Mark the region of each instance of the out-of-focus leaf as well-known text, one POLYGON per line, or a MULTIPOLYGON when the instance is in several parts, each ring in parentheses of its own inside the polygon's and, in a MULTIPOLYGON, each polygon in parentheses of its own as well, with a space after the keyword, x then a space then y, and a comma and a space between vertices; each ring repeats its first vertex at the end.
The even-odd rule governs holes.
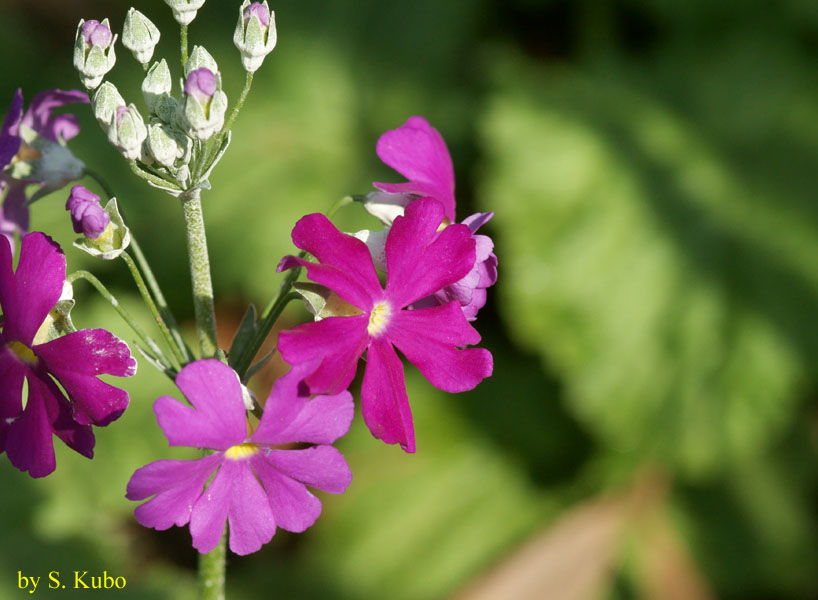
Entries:
POLYGON ((503 281, 500 311, 518 340, 548 360, 565 382, 569 402, 581 419, 614 449, 633 449, 674 462, 690 473, 703 473, 760 450, 788 424, 805 361, 798 351, 814 346, 807 334, 793 330, 784 314, 803 316, 808 331, 818 325, 805 307, 818 305, 818 267, 804 264, 801 253, 789 253, 769 232, 770 219, 792 232, 789 246, 818 252, 818 238, 796 208, 782 213, 772 210, 781 200, 746 188, 727 162, 695 127, 654 98, 561 70, 543 74, 508 63, 481 127, 486 159, 480 190, 483 210, 494 210, 503 281))

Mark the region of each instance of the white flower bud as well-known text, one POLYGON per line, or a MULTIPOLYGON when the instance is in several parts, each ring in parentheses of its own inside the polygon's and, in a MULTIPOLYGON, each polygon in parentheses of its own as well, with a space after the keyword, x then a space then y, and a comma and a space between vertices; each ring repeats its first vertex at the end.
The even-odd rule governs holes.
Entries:
POLYGON ((109 141, 129 160, 135 160, 141 157, 142 145, 148 134, 142 117, 134 104, 126 106, 119 107, 116 111, 108 133, 109 141))
POLYGON ((123 28, 122 44, 132 52, 137 61, 143 64, 147 63, 153 55, 154 49, 160 38, 160 32, 152 22, 143 14, 134 8, 130 8, 126 16, 123 28))
POLYGON ((107 17, 101 22, 94 20, 80 20, 76 33, 73 60, 74 66, 78 70, 83 85, 89 89, 94 89, 99 86, 105 74, 113 68, 116 59, 114 48, 117 36, 112 34, 107 17))
POLYGON ((150 156, 163 166, 169 168, 173 167, 177 160, 185 157, 190 152, 186 152, 186 145, 184 140, 190 140, 183 133, 173 129, 168 124, 159 122, 153 122, 148 127, 148 136, 146 142, 150 156))
POLYGON ((252 73, 260 67, 266 55, 274 49, 277 40, 274 13, 270 11, 266 0, 261 3, 244 0, 239 10, 239 18, 234 34, 234 43, 240 52, 242 64, 245 70, 252 73))
POLYGON ((205 67, 190 72, 185 83, 182 102, 179 108, 179 121, 193 139, 207 140, 222 128, 227 107, 227 96, 221 89, 220 78, 205 67))
POLYGON ((92 99, 92 108, 95 116, 103 130, 107 135, 117 109, 126 105, 125 101, 119 93, 115 85, 106 80, 97 90, 92 99))
POLYGON ((192 71, 202 68, 206 68, 220 78, 218 66, 215 60, 209 52, 202 46, 194 46, 184 66, 184 75, 186 79, 192 71))
POLYGON ((165 0, 166 4, 172 9, 174 18, 181 25, 187 25, 195 19, 197 12, 203 5, 206 0, 165 0))
POLYGON ((156 108, 162 98, 169 96, 172 89, 172 81, 171 74, 165 59, 153 64, 147 72, 141 87, 144 99, 149 112, 156 114, 156 108))

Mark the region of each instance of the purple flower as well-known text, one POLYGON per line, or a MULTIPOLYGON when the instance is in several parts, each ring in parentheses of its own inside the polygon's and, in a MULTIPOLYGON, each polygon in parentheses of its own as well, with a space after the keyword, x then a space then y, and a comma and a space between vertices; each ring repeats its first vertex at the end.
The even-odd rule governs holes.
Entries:
POLYGON ((17 177, 12 171, 0 174, 0 195, 6 190, 5 200, 0 208, 0 232, 13 244, 15 233, 22 236, 29 230, 29 203, 44 195, 62 187, 69 181, 81 177, 84 166, 65 146, 65 142, 79 134, 79 122, 73 114, 52 115, 54 109, 71 103, 90 103, 87 94, 78 90, 47 90, 37 94, 24 115, 22 90, 17 89, 0 132, 0 173, 12 164, 31 165, 29 177, 17 177), (37 182, 41 187, 30 198, 25 195, 26 185, 37 182), (21 128, 34 136, 34 141, 29 135, 24 136, 21 128))
POLYGON ((206 106, 212 98, 217 89, 217 83, 215 75, 208 69, 203 67, 194 70, 189 74, 185 83, 184 90, 185 94, 194 96, 202 105, 206 106))
POLYGON ((270 12, 269 8, 258 2, 254 2, 245 8, 243 14, 245 27, 252 16, 256 16, 264 27, 269 27, 270 23, 270 12))
POLYGON ((62 295, 66 264, 65 258, 58 245, 42 233, 34 232, 23 237, 17 270, 13 272, 11 247, 7 240, 0 238, 0 306, 4 315, 0 336, 0 452, 5 451, 13 465, 35 477, 46 476, 56 468, 52 435, 56 435, 71 448, 89 458, 93 457, 94 436, 90 425, 105 426, 118 418, 128 405, 128 393, 97 379, 100 374, 131 376, 136 372, 136 361, 131 357, 128 345, 104 329, 85 329, 46 341, 52 310, 62 295), (22 395, 24 378, 28 384, 28 397, 24 408, 22 395))
MULTIPOLYGON (((386 132, 378 139, 376 150, 382 161, 409 179, 409 182, 396 184, 376 182, 374 186, 388 194, 373 194, 367 204, 368 210, 379 217, 397 212, 415 197, 433 197, 443 204, 446 218, 451 222, 455 222, 455 183, 452 162, 445 142, 439 132, 422 117, 416 116, 409 118, 403 126, 386 132)), ((455 300, 461 305, 468 320, 475 320, 478 312, 486 303, 486 289, 494 284, 497 278, 497 258, 493 252, 493 242, 488 236, 476 234, 477 230, 493 217, 493 213, 477 213, 461 221, 472 231, 476 246, 476 260, 470 272, 461 280, 418 302, 413 308, 438 305, 455 300)))
POLYGON ((96 239, 101 235, 111 221, 110 217, 100 204, 100 198, 82 185, 74 185, 72 189, 66 204, 66 210, 70 211, 73 227, 75 233, 83 233, 87 238, 96 239))
POLYGON ((296 366, 276 383, 266 403, 263 416, 256 431, 250 435, 239 379, 231 368, 215 359, 205 359, 186 365, 177 376, 176 384, 191 404, 192 408, 168 396, 159 397, 154 405, 158 423, 172 446, 187 446, 216 450, 213 454, 191 461, 159 460, 138 469, 128 483, 126 498, 137 501, 154 497, 135 509, 135 517, 142 525, 160 530, 189 523, 194 548, 205 554, 219 543, 226 521, 230 524, 229 547, 236 554, 245 555, 256 551, 273 537, 277 526, 298 533, 311 526, 320 514, 321 502, 305 488, 311 486, 333 494, 343 493, 350 482, 352 475, 342 455, 330 445, 348 431, 354 412, 351 395, 345 391, 337 395, 309 397, 301 383, 315 363, 296 366), (299 442, 317 444, 305 449, 278 449, 274 446, 299 442))
POLYGON ((362 412, 367 425, 374 436, 388 443, 400 443, 406 452, 415 452, 413 423, 404 382, 403 366, 395 351, 395 347, 415 365, 434 386, 445 391, 458 392, 471 389, 492 372, 492 356, 486 349, 459 349, 480 342, 480 335, 467 321, 457 303, 416 310, 400 310, 465 277, 475 262, 475 243, 467 226, 456 224, 437 232, 444 217, 442 205, 434 199, 422 199, 409 204, 404 215, 394 221, 386 242, 387 279, 385 289, 381 286, 367 246, 355 237, 339 232, 325 216, 318 214, 308 215, 299 220, 292 232, 293 244, 318 258, 319 264, 288 256, 277 266, 280 271, 304 265, 311 280, 327 287, 361 312, 352 316, 335 316, 304 324, 280 334, 278 349, 289 364, 298 364, 319 358, 323 361, 305 381, 313 392, 337 393, 349 385, 355 374, 359 357, 366 351, 367 357, 362 389, 362 412))
POLYGON ((109 27, 104 24, 96 20, 88 20, 83 23, 81 27, 81 33, 85 42, 89 46, 96 46, 105 49, 112 43, 113 35, 109 27))

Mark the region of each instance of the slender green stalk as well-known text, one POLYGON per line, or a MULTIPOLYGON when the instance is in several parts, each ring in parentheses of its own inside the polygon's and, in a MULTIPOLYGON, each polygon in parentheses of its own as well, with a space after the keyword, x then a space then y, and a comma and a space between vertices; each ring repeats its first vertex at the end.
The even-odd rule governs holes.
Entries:
POLYGON ((135 160, 129 161, 131 171, 139 177, 156 185, 181 191, 181 189, 177 183, 163 178, 141 168, 139 166, 135 160))
POLYGON ((201 190, 195 188, 180 195, 186 227, 188 255, 189 259, 193 292, 194 312, 196 321, 197 333, 202 358, 216 357, 218 352, 216 333, 215 311, 208 252, 202 211, 200 194, 201 190))
POLYGON ((161 315, 153 299, 135 262, 127 252, 122 252, 121 256, 127 265, 137 286, 138 289, 150 311, 166 342, 172 353, 171 359, 174 368, 179 371, 185 360, 183 351, 178 347, 167 325, 161 315))
POLYGON ((96 181, 103 189, 106 195, 109 200, 114 197, 114 193, 112 189, 108 184, 106 180, 97 172, 86 167, 84 173, 96 181))
POLYGON ((182 354, 181 361, 185 363, 192 361, 193 358, 181 335, 180 329, 171 311, 155 277, 143 253, 134 236, 132 234, 130 247, 155 300, 163 320, 167 325, 176 344, 182 354))
POLYGON ((180 37, 181 55, 181 61, 183 70, 188 58, 188 29, 187 25, 181 25, 180 37))
POLYGON ((213 550, 206 554, 199 554, 198 569, 198 573, 200 585, 200 598, 203 600, 225 600, 225 579, 226 535, 223 531, 222 537, 218 545, 213 550))
POLYGON ((222 128, 219 137, 219 144, 226 134, 232 127, 233 124, 244 104, 251 88, 253 77, 253 73, 247 71, 245 84, 240 96, 229 117, 222 128))
MULTIPOLYGON (((156 342, 146 335, 142 329, 128 312, 102 283, 92 274, 83 270, 78 270, 66 277, 67 283, 72 283, 78 279, 83 279, 89 282, 112 306, 148 348, 157 348, 156 342)), ((171 368, 170 363, 166 367, 171 368)))

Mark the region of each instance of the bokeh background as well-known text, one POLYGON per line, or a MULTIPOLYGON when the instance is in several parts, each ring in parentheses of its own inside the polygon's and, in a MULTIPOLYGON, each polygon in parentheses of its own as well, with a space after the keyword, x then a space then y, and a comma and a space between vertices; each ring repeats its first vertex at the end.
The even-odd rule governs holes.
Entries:
MULTIPOLYGON (((456 166, 458 216, 492 210, 497 214, 486 230, 495 239, 501 277, 476 325, 495 356, 495 375, 469 394, 448 395, 435 390, 411 367, 406 378, 416 422, 418 453, 412 457, 372 439, 358 418, 340 445, 355 475, 344 496, 324 496, 324 515, 301 536, 282 531, 259 554, 228 559, 229 598, 476 599, 804 599, 818 597, 818 371, 818 4, 811 0, 768 3, 743 0, 414 0, 275 0, 279 44, 256 75, 252 93, 234 128, 234 145, 212 176, 213 190, 204 196, 222 344, 226 348, 248 302, 263 306, 279 285, 275 264, 290 249, 289 230, 302 214, 324 210, 347 193, 367 193, 373 180, 400 181, 373 152, 378 135, 415 114, 425 115, 446 138, 456 166)), ((151 401, 174 388, 144 361, 131 382, 132 406, 119 421, 99 433, 93 462, 59 448, 57 472, 35 481, 0 459, 0 598, 20 598, 16 574, 46 576, 49 571, 121 574, 129 584, 116 598, 194 599, 196 559, 186 528, 154 533, 137 525, 123 490, 134 468, 173 455, 154 422, 151 401)), ((39 89, 80 87, 70 56, 78 18, 109 18, 118 32, 130 3, 120 0, 0 0, 0 112, 19 85, 29 100, 39 89)), ((190 332, 192 321, 181 212, 177 202, 135 179, 84 106, 77 110, 84 129, 70 146, 91 168, 106 174, 175 311, 190 332)), ((63 190, 33 206, 33 228, 49 232, 66 248, 70 269, 91 268, 131 310, 144 315, 123 264, 97 264, 73 247, 63 190)), ((205 44, 221 66, 228 95, 235 100, 245 78, 231 40, 239 1, 208 0, 190 30, 191 44, 205 44)), ((113 311, 79 282, 74 320, 79 327, 105 326, 131 340, 113 311)), ((158 49, 179 78, 177 29, 163 1, 147 0, 137 5, 164 33, 158 49)), ((140 107, 141 69, 120 43, 112 81, 140 107)), ((376 225, 359 207, 347 207, 335 219, 347 231, 376 225)), ((273 362, 256 381, 256 392, 266 394, 281 366, 273 362)), ((290 310, 283 319, 288 326, 306 318, 303 310, 290 310)))

